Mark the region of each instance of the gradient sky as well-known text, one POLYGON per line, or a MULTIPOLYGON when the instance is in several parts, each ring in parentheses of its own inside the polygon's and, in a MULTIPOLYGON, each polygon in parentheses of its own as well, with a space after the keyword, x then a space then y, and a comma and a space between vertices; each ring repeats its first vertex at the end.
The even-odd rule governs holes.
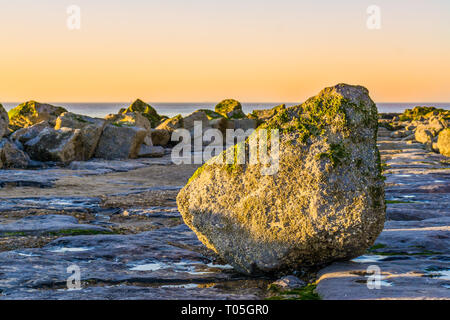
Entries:
POLYGON ((228 0, 46 0, 0 0, 0 102, 34 100, 45 102, 63 101, 72 102, 130 101, 138 97, 148 101, 158 102, 217 101, 230 96, 244 102, 257 101, 302 101, 327 86, 342 82, 365 85, 377 102, 450 102, 450 1, 446 0, 228 0), (381 7, 382 30, 370 30, 366 28, 367 8, 371 3, 381 7), (81 7, 81 31, 71 31, 66 27, 67 7, 73 4, 81 7))

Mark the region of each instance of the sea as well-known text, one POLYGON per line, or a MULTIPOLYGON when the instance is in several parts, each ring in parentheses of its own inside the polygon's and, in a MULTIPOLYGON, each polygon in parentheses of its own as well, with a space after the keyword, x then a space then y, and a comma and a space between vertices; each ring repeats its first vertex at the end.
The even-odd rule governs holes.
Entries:
MULTIPOLYGON (((93 117, 98 117, 102 118, 109 114, 115 114, 122 108, 128 107, 130 103, 128 102, 89 103, 88 102, 78 103, 51 102, 50 104, 64 107, 69 111, 77 114, 81 114, 93 117)), ((172 117, 180 114, 186 116, 199 109, 207 109, 214 110, 215 103, 167 103, 149 102, 157 111, 161 115, 172 117)), ((380 113, 402 113, 405 109, 410 109, 416 106, 432 106, 443 109, 450 110, 450 103, 430 103, 419 102, 415 103, 376 103, 380 113)), ((244 113, 248 114, 255 110, 271 109, 276 106, 283 104, 290 106, 300 104, 289 102, 277 102, 269 103, 265 102, 263 103, 242 103, 244 113)), ((8 111, 20 104, 16 102, 11 102, 7 103, 3 103, 4 108, 8 111)))

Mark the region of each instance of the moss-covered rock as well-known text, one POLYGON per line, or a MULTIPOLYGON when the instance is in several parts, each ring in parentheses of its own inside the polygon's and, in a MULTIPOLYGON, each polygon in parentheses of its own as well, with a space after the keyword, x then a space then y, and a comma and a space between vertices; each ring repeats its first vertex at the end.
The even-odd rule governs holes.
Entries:
POLYGON ((166 130, 170 132, 172 132, 176 130, 176 129, 183 128, 183 119, 182 115, 178 115, 174 117, 169 119, 164 120, 156 129, 161 130, 166 130))
POLYGON ((95 154, 95 158, 110 159, 120 159, 137 158, 141 147, 150 131, 143 128, 134 126, 119 126, 112 124, 107 124, 104 129, 97 147, 95 154))
POLYGON ((7 134, 8 130, 9 120, 8 114, 1 104, 0 105, 0 139, 7 134))
POLYGON ((439 137, 438 135, 437 148, 438 148, 440 153, 445 156, 450 157, 450 128, 446 128, 440 132, 439 137))
POLYGON ((58 130, 62 128, 80 129, 80 138, 82 146, 82 152, 81 159, 85 161, 91 159, 94 155, 99 141, 106 123, 105 119, 94 118, 82 115, 67 112, 58 117, 56 121, 55 129, 58 130))
POLYGON ((271 109, 261 110, 255 110, 247 117, 249 118, 257 121, 258 126, 271 119, 277 114, 280 112, 285 112, 286 108, 285 104, 282 104, 271 109))
POLYGON ((24 144, 25 150, 33 160, 59 162, 67 164, 76 160, 83 160, 83 147, 80 133, 80 129, 63 128, 56 130, 50 127, 49 128, 45 128, 37 134, 38 135, 24 144))
POLYGON ((242 106, 241 103, 233 99, 226 99, 217 104, 215 108, 215 112, 227 118, 232 119, 238 119, 245 118, 246 116, 242 110, 242 106))
POLYGON ((123 114, 136 112, 140 113, 144 116, 150 121, 152 128, 156 128, 159 124, 161 120, 161 117, 153 107, 139 99, 138 99, 130 105, 127 109, 123 110, 122 111, 123 114))
POLYGON ((405 110, 405 112, 399 116, 399 120, 402 121, 412 121, 429 118, 433 116, 439 116, 439 115, 447 119, 450 119, 450 110, 439 109, 434 107, 422 106, 417 106, 416 108, 410 109, 405 110))
POLYGON ((16 107, 8 112, 8 114, 10 121, 10 125, 16 129, 21 128, 28 127, 38 123, 42 121, 47 121, 53 125, 55 125, 55 120, 63 113, 67 111, 64 107, 53 106, 49 104, 44 104, 34 101, 28 101, 16 107))
MULTIPOLYGON (((384 185, 379 154, 376 143, 378 116, 376 106, 363 87, 340 84, 333 87, 324 89, 320 94, 308 100, 302 105, 289 108, 279 113, 257 129, 256 134, 263 129, 279 129, 280 136, 279 170, 273 175, 263 175, 264 164, 250 164, 247 157, 245 164, 221 164, 217 162, 225 153, 209 161, 197 171, 177 197, 178 207, 186 223, 206 246, 214 251, 240 271, 248 274, 269 273, 285 273, 307 267, 327 264, 337 260, 351 259, 362 254, 372 245, 383 228, 385 217, 384 185)), ((248 139, 244 146, 237 146, 227 151, 249 150, 250 144, 248 139)))

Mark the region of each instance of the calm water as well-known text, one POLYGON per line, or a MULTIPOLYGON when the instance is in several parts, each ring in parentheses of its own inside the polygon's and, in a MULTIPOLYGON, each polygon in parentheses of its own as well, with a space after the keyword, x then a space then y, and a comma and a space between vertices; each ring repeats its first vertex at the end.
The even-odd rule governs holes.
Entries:
MULTIPOLYGON (((122 103, 52 103, 51 104, 65 107, 69 111, 74 113, 87 115, 102 118, 109 114, 117 113, 122 108, 128 107, 129 103, 122 103)), ((159 114, 171 117, 175 116, 179 114, 185 116, 199 109, 209 109, 214 110, 215 103, 150 103, 158 112, 159 114)), ((417 103, 381 103, 377 104, 380 113, 395 112, 402 112, 406 109, 416 106, 432 106, 445 109, 450 109, 450 103, 417 103)), ((251 113, 254 110, 268 109, 283 103, 242 103, 245 114, 251 113)), ((8 111, 18 105, 20 103, 4 103, 3 105, 8 111)), ((283 102, 288 106, 292 105, 296 105, 296 103, 283 102)))

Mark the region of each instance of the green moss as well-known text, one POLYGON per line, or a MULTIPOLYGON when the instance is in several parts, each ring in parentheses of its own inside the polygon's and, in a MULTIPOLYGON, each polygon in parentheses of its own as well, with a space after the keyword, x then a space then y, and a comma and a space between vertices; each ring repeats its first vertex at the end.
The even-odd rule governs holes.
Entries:
POLYGON ((153 128, 157 126, 161 120, 162 119, 161 117, 153 107, 139 99, 136 100, 136 101, 131 104, 128 108, 121 112, 124 114, 126 113, 139 112, 149 120, 153 128))
POLYGON ((209 121, 210 120, 219 119, 224 117, 224 116, 218 113, 211 110, 205 109, 201 109, 197 110, 200 111, 204 112, 207 116, 209 121))
POLYGON ((67 236, 88 235, 92 235, 109 234, 113 234, 113 232, 109 231, 88 230, 79 229, 64 229, 53 232, 49 232, 45 234, 53 236, 62 236, 60 235, 67 236))
POLYGON ((331 143, 330 148, 327 152, 319 154, 318 157, 319 159, 328 158, 331 162, 333 166, 333 167, 337 167, 339 165, 343 164, 348 160, 349 154, 343 144, 332 144, 331 143))
POLYGON ((445 118, 449 117, 450 115, 450 111, 448 110, 440 109, 433 107, 422 106, 418 106, 412 109, 408 109, 398 118, 402 121, 411 121, 420 119, 421 117, 428 118, 435 114, 440 114, 445 118))
POLYGON ((280 290, 277 286, 270 285, 269 290, 270 291, 277 295, 275 295, 265 300, 321 300, 320 295, 316 293, 317 284, 309 284, 302 288, 285 291, 280 290))
POLYGON ((201 174, 205 169, 207 165, 206 163, 205 165, 204 165, 198 169, 196 171, 188 181, 187 185, 188 184, 190 183, 194 180, 199 176, 201 175, 201 174))
POLYGON ((232 99, 226 99, 217 104, 215 108, 215 112, 224 116, 225 117, 232 119, 238 119, 245 118, 245 115, 242 110, 242 106, 241 103, 236 100, 232 99), (231 113, 233 112, 232 116, 230 117, 227 115, 231 113))
POLYGON ((0 234, 0 236, 5 237, 11 237, 24 236, 28 235, 24 232, 7 232, 0 234))
POLYGON ((372 252, 378 249, 388 248, 387 247, 387 245, 386 244, 378 243, 380 244, 376 244, 367 250, 369 251, 367 252, 372 252))

